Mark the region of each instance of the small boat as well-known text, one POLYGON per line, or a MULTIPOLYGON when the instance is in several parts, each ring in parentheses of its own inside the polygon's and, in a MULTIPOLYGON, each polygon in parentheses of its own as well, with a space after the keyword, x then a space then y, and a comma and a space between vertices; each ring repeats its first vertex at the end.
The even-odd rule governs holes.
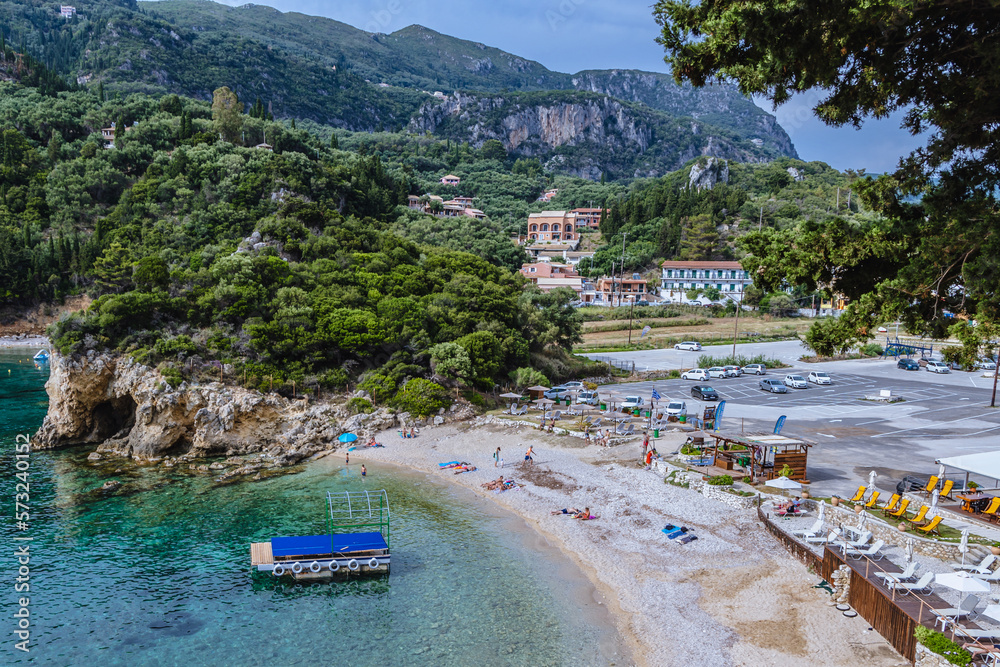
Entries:
POLYGON ((50 356, 48 350, 42 349, 32 358, 36 361, 43 362, 48 361, 50 356))
POLYGON ((389 505, 386 490, 375 491, 327 493, 327 534, 306 536, 274 537, 269 542, 251 543, 251 567, 259 572, 270 572, 275 578, 289 575, 297 580, 330 579, 337 575, 346 576, 362 574, 388 574, 390 567, 389 505))

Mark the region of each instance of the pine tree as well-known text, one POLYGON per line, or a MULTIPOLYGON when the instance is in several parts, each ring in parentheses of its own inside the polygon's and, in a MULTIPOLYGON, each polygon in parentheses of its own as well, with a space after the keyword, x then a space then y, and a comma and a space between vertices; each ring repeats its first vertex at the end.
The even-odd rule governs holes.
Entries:
POLYGON ((118 119, 115 125, 114 136, 114 140, 117 146, 123 136, 124 138, 125 130, 125 120, 123 114, 119 114, 118 119))
POLYGON ((294 117, 291 121, 291 129, 294 130, 296 129, 296 125, 294 117))
POLYGON ((105 102, 105 93, 104 89, 103 82, 99 82, 98 91, 98 97, 100 102, 103 103, 105 102))
POLYGON ((331 132, 330 143, 330 147, 335 150, 339 148, 339 144, 337 138, 335 134, 331 132))

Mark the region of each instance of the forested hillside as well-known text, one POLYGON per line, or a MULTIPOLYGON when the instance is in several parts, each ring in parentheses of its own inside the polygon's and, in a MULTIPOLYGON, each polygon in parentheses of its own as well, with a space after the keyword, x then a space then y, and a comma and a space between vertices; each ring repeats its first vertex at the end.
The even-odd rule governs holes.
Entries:
POLYGON ((259 99, 266 112, 277 118, 304 120, 355 131, 422 131, 440 126, 441 135, 479 147, 489 138, 501 139, 508 151, 527 157, 538 156, 554 171, 597 179, 606 171, 617 178, 660 175, 701 154, 743 161, 758 161, 795 153, 789 138, 771 116, 729 86, 706 93, 673 84, 666 75, 626 71, 586 72, 577 77, 550 71, 541 65, 493 48, 412 26, 389 35, 372 34, 335 21, 253 5, 230 7, 205 0, 174 0, 136 4, 130 0, 85 0, 77 5, 78 15, 68 20, 59 16, 58 7, 40 0, 0 1, 0 32, 23 53, 33 54, 66 80, 112 92, 175 93, 207 101, 219 84, 232 88, 247 107, 259 99), (492 92, 475 110, 467 104, 458 119, 443 110, 450 104, 430 95, 435 90, 492 92), (646 138, 642 141, 610 145, 628 132, 646 138), (558 91, 517 98, 510 91, 558 91))

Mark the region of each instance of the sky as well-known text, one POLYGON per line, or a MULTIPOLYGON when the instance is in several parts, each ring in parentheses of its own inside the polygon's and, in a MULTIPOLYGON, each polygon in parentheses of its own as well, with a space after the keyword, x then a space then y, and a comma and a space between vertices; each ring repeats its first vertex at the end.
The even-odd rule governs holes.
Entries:
MULTIPOLYGON (((331 18, 371 32, 390 33, 416 23, 450 36, 480 42, 541 63, 551 70, 571 73, 586 69, 637 69, 667 73, 662 48, 654 41, 659 29, 652 16, 652 0, 452 0, 444 3, 439 0, 269 0, 262 3, 286 12, 291 11, 331 18)), ((817 120, 810 111, 817 97, 800 96, 774 111, 766 100, 755 100, 759 106, 774 114, 788 133, 802 159, 823 161, 838 169, 863 169, 872 174, 892 170, 900 158, 925 142, 900 129, 901 113, 880 121, 868 120, 861 130, 829 127, 817 120)), ((226 5, 245 5, 245 0, 222 0, 226 5)))

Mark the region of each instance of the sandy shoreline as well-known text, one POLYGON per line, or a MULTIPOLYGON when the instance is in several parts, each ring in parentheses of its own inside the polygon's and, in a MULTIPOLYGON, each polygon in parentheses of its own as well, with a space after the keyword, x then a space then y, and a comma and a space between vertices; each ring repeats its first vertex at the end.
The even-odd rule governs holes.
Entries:
POLYGON ((813 587, 820 579, 791 557, 757 522, 755 512, 736 510, 692 491, 664 484, 660 475, 637 466, 639 445, 631 443, 611 448, 584 445, 578 438, 545 434, 526 427, 460 424, 425 428, 419 438, 403 440, 392 430, 379 435, 386 448, 351 451, 352 465, 366 460, 398 463, 465 487, 515 513, 578 564, 606 600, 619 632, 639 665, 802 665, 908 665, 862 618, 847 619, 828 605, 829 594, 813 587), (491 455, 499 445, 506 465, 504 473, 525 485, 518 490, 496 494, 479 486, 500 476, 491 455), (601 519, 587 523, 549 514, 552 509, 588 506, 601 519), (688 526, 698 539, 683 546, 660 532, 666 523, 688 526), (480 469, 459 475, 438 470, 438 462, 466 460, 480 469), (535 446, 535 466, 522 462, 528 444, 535 446))
POLYGON ((35 335, 21 335, 19 336, 0 336, 0 349, 24 348, 41 349, 51 349, 51 343, 47 337, 35 335))

